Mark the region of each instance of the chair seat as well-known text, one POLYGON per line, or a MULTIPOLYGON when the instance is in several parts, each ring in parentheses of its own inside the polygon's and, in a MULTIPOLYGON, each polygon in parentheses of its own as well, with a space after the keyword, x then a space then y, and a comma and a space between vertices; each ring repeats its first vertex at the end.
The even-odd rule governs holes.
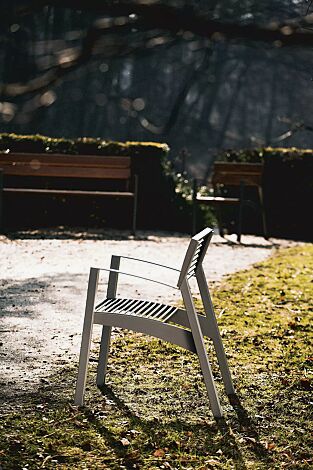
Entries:
POLYGON ((114 299, 106 299, 95 307, 95 312, 99 313, 129 315, 147 318, 164 322, 168 322, 172 315, 177 312, 178 308, 173 306, 146 300, 127 298, 116 298, 114 299))

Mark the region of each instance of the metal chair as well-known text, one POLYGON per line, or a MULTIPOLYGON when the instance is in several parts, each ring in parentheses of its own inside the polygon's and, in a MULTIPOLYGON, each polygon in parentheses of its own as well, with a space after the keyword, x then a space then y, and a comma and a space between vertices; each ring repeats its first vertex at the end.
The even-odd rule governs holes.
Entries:
POLYGON ((91 267, 90 272, 80 354, 78 376, 75 395, 75 405, 83 405, 93 325, 98 324, 103 325, 96 381, 99 387, 104 386, 107 366, 111 332, 112 326, 123 328, 139 332, 159 338, 182 347, 197 354, 214 417, 218 418, 222 417, 222 411, 216 389, 213 376, 204 341, 203 336, 209 336, 213 341, 226 393, 230 395, 235 393, 223 346, 202 265, 203 260, 213 234, 212 228, 207 228, 191 238, 182 266, 181 270, 134 258, 112 255, 110 269, 103 269, 109 272, 109 276, 106 299, 95 306, 95 301, 100 269, 91 267), (117 297, 118 278, 120 274, 124 274, 171 287, 180 291, 185 309, 176 306, 138 299, 117 297), (177 286, 172 286, 156 280, 120 271, 120 262, 122 258, 126 258, 176 271, 178 276, 177 286), (192 277, 196 278, 204 308, 205 315, 197 313, 191 293, 189 281, 192 277))

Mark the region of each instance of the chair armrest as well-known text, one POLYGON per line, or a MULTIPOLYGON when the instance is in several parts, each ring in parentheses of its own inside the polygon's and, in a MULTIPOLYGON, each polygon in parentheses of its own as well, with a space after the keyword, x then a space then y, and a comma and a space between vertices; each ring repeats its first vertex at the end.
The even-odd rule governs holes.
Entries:
POLYGON ((174 286, 157 280, 136 275, 135 274, 122 271, 110 268, 111 269, 105 268, 94 268, 92 269, 96 269, 100 271, 113 272, 119 274, 125 275, 152 282, 169 287, 176 290, 179 290, 177 286, 174 286))
POLYGON ((132 260, 136 261, 153 265, 167 269, 172 270, 176 272, 180 272, 180 270, 175 268, 164 265, 157 263, 149 261, 136 258, 127 256, 117 256, 120 258, 132 260))

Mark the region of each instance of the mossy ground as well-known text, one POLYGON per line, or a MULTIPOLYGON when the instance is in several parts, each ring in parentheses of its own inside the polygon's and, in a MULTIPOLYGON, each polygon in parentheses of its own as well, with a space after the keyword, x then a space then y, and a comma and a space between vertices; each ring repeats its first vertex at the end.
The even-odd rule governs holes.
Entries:
POLYGON ((66 469, 192 469, 203 470, 212 468, 231 469, 310 469, 313 465, 310 432, 311 421, 309 409, 312 405, 310 366, 312 365, 312 341, 313 245, 304 245, 294 248, 281 250, 273 257, 249 270, 229 276, 213 291, 213 298, 237 393, 237 397, 230 402, 225 395, 211 345, 209 349, 226 419, 217 423, 212 416, 196 357, 189 353, 155 339, 148 338, 138 334, 122 333, 113 341, 106 388, 101 392, 94 387, 96 360, 92 358, 85 407, 78 409, 72 405, 76 368, 64 369, 36 394, 22 397, 1 413, 0 430, 0 465, 3 470, 51 468, 66 469))

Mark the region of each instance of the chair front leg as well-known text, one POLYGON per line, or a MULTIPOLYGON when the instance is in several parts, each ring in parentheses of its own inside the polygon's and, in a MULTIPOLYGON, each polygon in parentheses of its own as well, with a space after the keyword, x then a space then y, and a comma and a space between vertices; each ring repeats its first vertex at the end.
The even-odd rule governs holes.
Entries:
POLYGON ((90 270, 87 294, 86 306, 81 345, 79 363, 78 375, 76 387, 74 403, 77 405, 82 406, 84 401, 84 396, 87 376, 87 372, 90 353, 91 340, 94 320, 94 314, 95 298, 98 284, 99 274, 99 269, 91 268, 90 270))
POLYGON ((212 411, 215 418, 219 418, 224 417, 217 393, 211 368, 204 342, 202 332, 196 311, 194 305, 189 286, 185 279, 181 286, 181 291, 187 314, 190 326, 201 368, 205 384, 209 398, 212 411))

